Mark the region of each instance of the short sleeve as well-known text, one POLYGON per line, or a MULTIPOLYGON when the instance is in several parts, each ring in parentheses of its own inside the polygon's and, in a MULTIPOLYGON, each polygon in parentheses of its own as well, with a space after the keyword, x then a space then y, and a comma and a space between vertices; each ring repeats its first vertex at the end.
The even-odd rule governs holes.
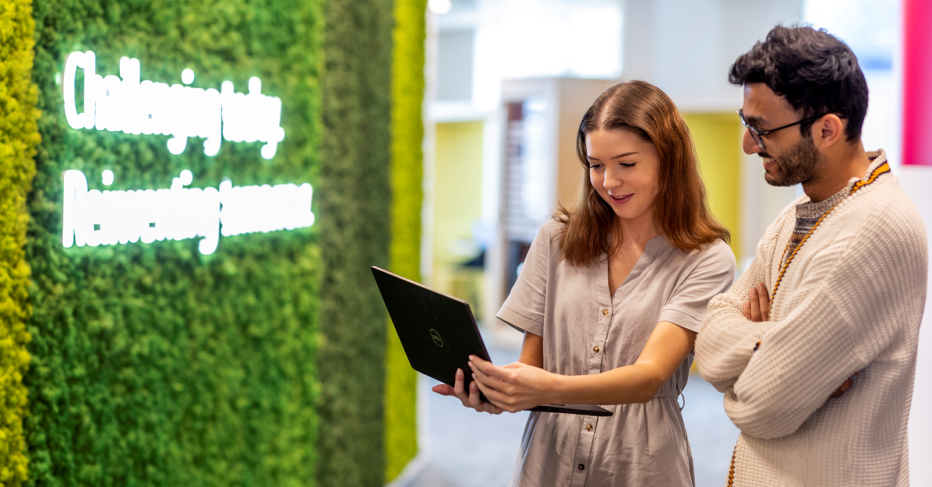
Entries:
POLYGON ((540 229, 526 257, 518 278, 509 295, 496 317, 511 326, 521 331, 525 331, 543 337, 544 317, 552 241, 552 235, 558 222, 551 221, 540 229))
POLYGON ((729 246, 724 241, 717 241, 698 252, 694 257, 698 262, 681 282, 677 283, 671 295, 660 313, 659 321, 667 321, 694 332, 699 332, 710 300, 717 295, 727 291, 733 282, 736 268, 735 258, 729 246))

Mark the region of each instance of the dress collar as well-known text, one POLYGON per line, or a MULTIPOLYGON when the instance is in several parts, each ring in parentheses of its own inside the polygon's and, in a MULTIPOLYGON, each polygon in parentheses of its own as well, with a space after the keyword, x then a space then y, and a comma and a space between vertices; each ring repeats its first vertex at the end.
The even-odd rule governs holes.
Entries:
MULTIPOLYGON (((649 268, 656 258, 672 247, 662 234, 649 240, 645 245, 644 250, 637 260, 634 266, 616 290, 616 294, 626 287, 632 285, 645 270, 649 268)), ((603 254, 597 265, 594 266, 596 284, 592 289, 594 299, 602 305, 614 305, 614 295, 609 295, 608 282, 608 260, 607 255, 603 254)))

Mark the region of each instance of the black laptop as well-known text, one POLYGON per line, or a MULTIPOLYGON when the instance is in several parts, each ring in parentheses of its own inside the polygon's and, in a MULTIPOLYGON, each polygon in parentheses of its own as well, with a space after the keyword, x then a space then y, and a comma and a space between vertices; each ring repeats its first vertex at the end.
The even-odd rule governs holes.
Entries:
MULTIPOLYGON (((475 355, 487 361, 491 361, 469 306, 467 302, 437 292, 410 280, 373 266, 372 271, 382 297, 410 364, 417 371, 453 387, 457 368, 463 370, 467 389, 472 380, 468 365, 468 355, 475 355)), ((613 412, 594 405, 572 404, 547 404, 535 407, 530 411, 537 411, 576 414, 594 416, 611 416, 613 412)), ((488 402, 483 395, 483 401, 488 402)))

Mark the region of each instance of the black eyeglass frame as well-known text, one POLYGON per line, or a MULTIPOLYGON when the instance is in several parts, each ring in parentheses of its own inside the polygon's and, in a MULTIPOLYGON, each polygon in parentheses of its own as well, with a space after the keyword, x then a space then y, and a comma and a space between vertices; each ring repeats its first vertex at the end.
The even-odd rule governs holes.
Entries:
POLYGON ((738 109, 737 112, 743 126, 748 129, 752 136, 752 138, 762 150, 766 150, 766 147, 762 137, 777 131, 794 126, 814 121, 824 117, 828 113, 813 116, 779 127, 770 130, 760 131, 752 125, 748 123, 743 113, 743 109, 738 109))

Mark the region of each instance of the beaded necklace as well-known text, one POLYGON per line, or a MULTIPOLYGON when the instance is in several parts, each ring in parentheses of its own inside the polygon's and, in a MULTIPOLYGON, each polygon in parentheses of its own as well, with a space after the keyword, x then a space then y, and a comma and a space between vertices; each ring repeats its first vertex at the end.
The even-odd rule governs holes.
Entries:
MULTIPOLYGON (((782 265, 769 302, 769 310, 772 310, 776 295, 782 280, 790 264, 797 254, 813 233, 825 219, 839 205, 837 204, 830 208, 822 215, 796 247, 782 265)), ((872 171, 868 178, 859 181, 855 183, 849 193, 849 196, 853 194, 862 188, 872 183, 881 175, 890 172, 890 168, 888 163, 884 162, 872 171)), ((784 254, 789 247, 788 243, 784 250, 784 254)))

